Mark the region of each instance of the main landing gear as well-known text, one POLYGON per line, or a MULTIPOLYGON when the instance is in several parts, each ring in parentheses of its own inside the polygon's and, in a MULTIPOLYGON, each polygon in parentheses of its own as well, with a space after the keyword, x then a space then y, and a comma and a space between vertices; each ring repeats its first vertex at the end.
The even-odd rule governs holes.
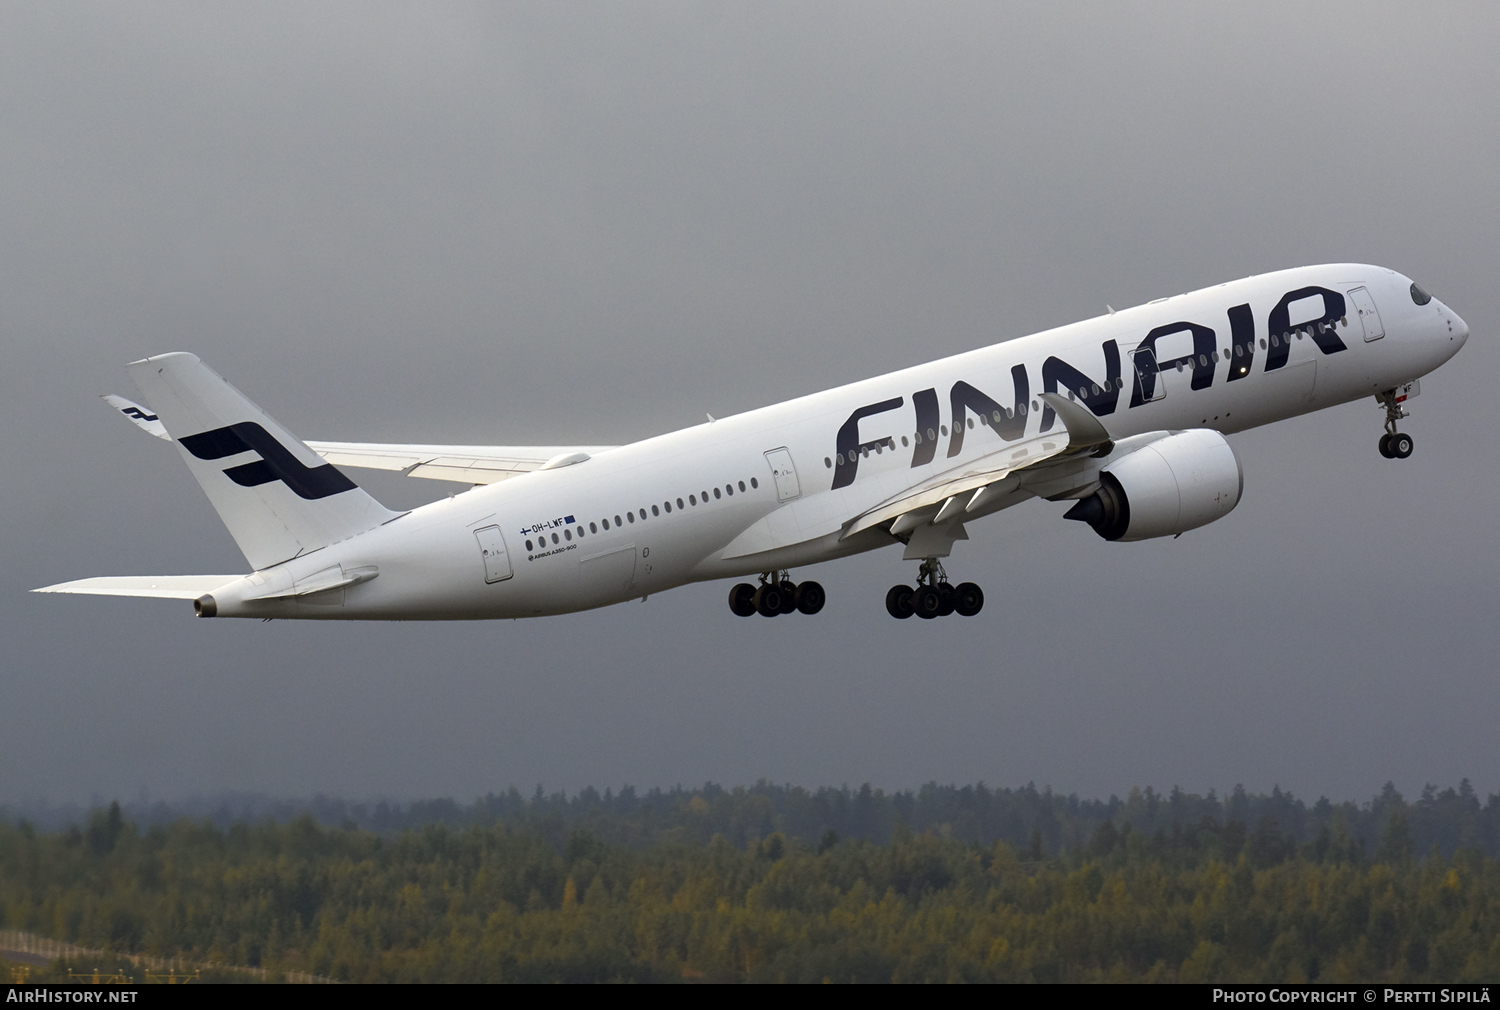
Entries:
POLYGON ((1401 407, 1393 388, 1377 395, 1377 399, 1385 409, 1386 417, 1385 423, 1386 433, 1379 439, 1379 451, 1384 458, 1405 459, 1412 454, 1414 443, 1411 436, 1397 430, 1397 423, 1411 414, 1401 407))
POLYGON ((921 564, 917 587, 905 585, 894 586, 887 592, 886 605, 888 613, 894 618, 905 619, 915 615, 925 620, 956 613, 965 617, 977 615, 983 607, 984 597, 981 587, 971 582, 960 583, 956 588, 948 582, 945 572, 938 558, 927 558, 921 564))
POLYGON ((791 581, 787 571, 765 573, 759 577, 759 586, 741 582, 731 588, 729 595, 729 607, 736 616, 746 617, 758 614, 769 617, 798 612, 809 615, 818 613, 827 601, 823 586, 812 580, 798 584, 791 581))

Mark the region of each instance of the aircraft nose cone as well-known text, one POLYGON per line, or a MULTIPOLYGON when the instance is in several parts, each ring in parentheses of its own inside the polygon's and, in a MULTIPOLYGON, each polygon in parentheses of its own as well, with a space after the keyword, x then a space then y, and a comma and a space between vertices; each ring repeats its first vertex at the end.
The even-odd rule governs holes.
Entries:
POLYGON ((1452 318, 1453 333, 1460 345, 1467 341, 1470 331, 1468 324, 1458 315, 1450 311, 1452 318))

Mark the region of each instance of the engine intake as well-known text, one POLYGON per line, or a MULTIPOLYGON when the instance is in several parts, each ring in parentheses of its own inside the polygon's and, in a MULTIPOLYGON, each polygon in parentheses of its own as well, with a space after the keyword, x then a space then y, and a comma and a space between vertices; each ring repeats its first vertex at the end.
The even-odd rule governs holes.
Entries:
POLYGON ((1100 490, 1081 500, 1065 514, 1065 518, 1086 522, 1104 539, 1112 541, 1134 541, 1178 534, 1221 519, 1236 507, 1243 491, 1243 470, 1223 434, 1209 429, 1194 429, 1170 435, 1107 464, 1100 473, 1100 490))

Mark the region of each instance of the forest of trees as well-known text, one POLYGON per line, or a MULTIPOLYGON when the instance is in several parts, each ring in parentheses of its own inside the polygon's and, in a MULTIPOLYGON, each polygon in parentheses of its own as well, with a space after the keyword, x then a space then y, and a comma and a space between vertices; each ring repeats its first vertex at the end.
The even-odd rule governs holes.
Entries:
POLYGON ((925 789, 913 794, 759 787, 752 789, 490 798, 416 825, 418 805, 361 814, 394 821, 378 830, 359 826, 350 808, 341 827, 321 825, 310 815, 227 824, 189 817, 137 827, 117 803, 70 828, 42 832, 29 822, 0 823, 0 919, 3 925, 95 947, 310 972, 354 981, 823 980, 1495 981, 1500 978, 1500 866, 1495 857, 1495 797, 1482 806, 1468 789, 1429 793, 1410 805, 1391 788, 1367 805, 1302 804, 1283 794, 1216 798, 1133 793, 1127 800, 1089 803, 1033 790, 925 789))
MULTIPOLYGON (((442 824, 451 829, 499 824, 535 833, 561 847, 573 830, 585 830, 608 843, 637 847, 662 843, 702 845, 718 834, 741 849, 774 832, 816 843, 830 829, 842 838, 889 844, 899 823, 912 833, 936 832, 941 837, 987 845, 999 840, 1026 848, 1038 832, 1045 853, 1081 847, 1106 821, 1148 836, 1207 822, 1239 822, 1264 845, 1298 845, 1315 841, 1321 832, 1341 833, 1373 855, 1393 817, 1403 819, 1412 851, 1425 855, 1435 844, 1445 856, 1466 847, 1500 858, 1500 794, 1480 800, 1466 779, 1456 789, 1425 786, 1416 802, 1407 802, 1390 782, 1367 803, 1318 801, 1310 805, 1279 789, 1254 795, 1237 786, 1227 797, 1133 789, 1126 799, 1086 800, 1029 785, 1018 789, 929 784, 915 791, 885 792, 870 786, 815 789, 765 783, 728 790, 710 783, 699 789, 597 791, 590 787, 572 795, 545 792, 539 785, 529 797, 514 787, 464 803, 443 799, 403 803, 357 803, 321 797, 306 801, 277 800, 255 795, 227 794, 178 803, 125 802, 121 814, 143 828, 189 818, 225 828, 237 822, 288 821, 307 815, 321 825, 363 829, 384 834, 442 824)), ((39 829, 60 830, 88 819, 88 809, 31 804, 0 808, 0 822, 29 821, 39 829)))

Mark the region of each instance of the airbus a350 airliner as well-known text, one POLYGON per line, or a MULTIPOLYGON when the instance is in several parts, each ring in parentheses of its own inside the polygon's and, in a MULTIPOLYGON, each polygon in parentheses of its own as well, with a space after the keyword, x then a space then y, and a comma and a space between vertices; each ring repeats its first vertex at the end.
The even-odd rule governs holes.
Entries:
POLYGON ((1244 473, 1224 435, 1369 396, 1386 412, 1380 454, 1399 460, 1412 454, 1413 439, 1397 429, 1419 378, 1454 356, 1470 334, 1465 321, 1409 278, 1376 265, 1336 264, 1297 268, 1220 284, 622 446, 463 446, 300 441, 191 353, 167 353, 127 366, 149 407, 106 396, 128 419, 176 446, 254 570, 245 575, 89 578, 36 591, 188 599, 200 617, 407 620, 518 618, 579 612, 706 580, 758 576, 729 590, 729 609, 738 616, 818 613, 826 597, 818 582, 792 580, 788 570, 894 545, 919 566, 915 583, 894 585, 884 601, 892 618, 977 615, 984 595, 973 581, 951 586, 942 563, 975 521, 1033 498, 1072 503, 1061 517, 1086 522, 1108 542, 1176 536, 1226 516, 1241 499, 1244 473), (385 509, 339 467, 382 469, 474 485, 467 491, 400 514, 385 509))

